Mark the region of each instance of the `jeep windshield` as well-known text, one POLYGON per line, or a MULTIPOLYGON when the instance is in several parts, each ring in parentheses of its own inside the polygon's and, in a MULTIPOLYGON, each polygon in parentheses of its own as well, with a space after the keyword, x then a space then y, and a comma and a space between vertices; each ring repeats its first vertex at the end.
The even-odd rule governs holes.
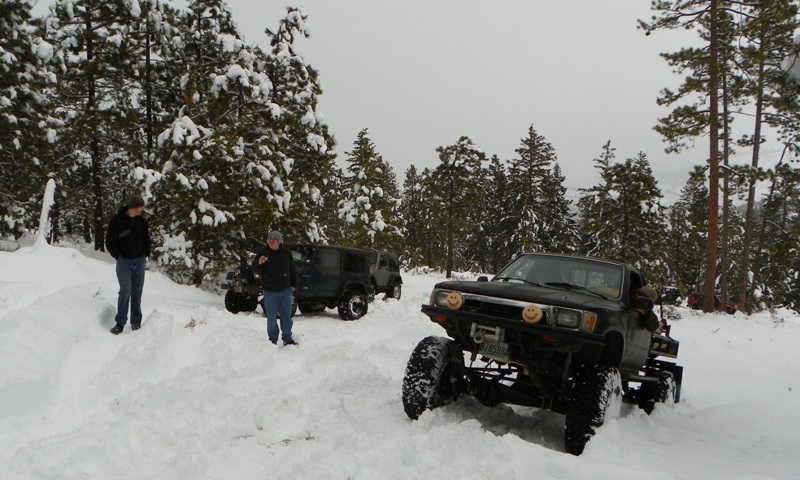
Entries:
POLYGON ((590 259, 553 255, 531 254, 525 254, 516 258, 493 278, 492 282, 504 282, 536 285, 551 288, 585 291, 608 298, 620 299, 622 287, 622 266, 590 259))

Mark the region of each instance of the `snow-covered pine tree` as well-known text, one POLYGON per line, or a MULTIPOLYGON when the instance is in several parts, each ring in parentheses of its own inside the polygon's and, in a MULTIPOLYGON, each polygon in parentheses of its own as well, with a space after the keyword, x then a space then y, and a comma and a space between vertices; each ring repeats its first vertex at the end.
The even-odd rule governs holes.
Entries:
POLYGON ((484 170, 485 194, 481 201, 480 213, 481 235, 474 239, 470 256, 474 257, 480 272, 495 273, 518 253, 518 247, 512 243, 512 239, 517 238, 519 227, 517 223, 516 207, 509 199, 509 186, 510 182, 506 165, 494 154, 484 170))
POLYGON ((48 174, 54 167, 47 162, 52 155, 50 148, 55 138, 55 121, 48 116, 49 103, 47 90, 55 83, 55 75, 46 67, 53 54, 52 46, 43 40, 31 23, 31 4, 25 0, 8 0, 0 3, 0 171, 0 237, 12 236, 17 238, 28 230, 36 228, 40 201, 48 174))
POLYGON ((660 283, 665 275, 665 258, 663 242, 663 234, 666 224, 661 205, 661 195, 645 155, 641 152, 634 158, 619 164, 612 164, 614 151, 609 142, 603 147, 603 154, 595 161, 604 183, 583 191, 584 195, 577 204, 581 213, 581 231, 590 234, 584 245, 587 254, 628 263, 635 266, 653 283, 660 283))
POLYGON ((125 127, 136 113, 130 110, 127 85, 131 67, 129 27, 141 13, 137 2, 121 0, 56 0, 50 7, 50 13, 44 20, 46 40, 55 47, 54 58, 58 66, 58 85, 55 91, 55 114, 63 121, 54 158, 58 165, 54 169, 59 181, 62 219, 65 223, 90 225, 87 240, 94 236, 95 250, 104 250, 104 234, 107 215, 108 192, 113 190, 115 195, 123 196, 131 192, 125 190, 132 163, 128 150, 133 141, 125 127))
POLYGON ((516 151, 518 157, 509 161, 509 200, 515 206, 518 228, 517 233, 512 239, 513 244, 517 246, 517 252, 569 252, 573 251, 576 239, 569 209, 569 203, 565 197, 566 191, 557 164, 557 158, 555 150, 550 143, 530 125, 527 137, 522 139, 522 144, 516 151))
POLYGON ((263 241, 269 227, 276 217, 277 203, 283 204, 278 171, 285 166, 273 162, 268 153, 271 136, 269 125, 282 115, 281 108, 273 102, 273 85, 267 75, 265 57, 256 49, 245 46, 228 7, 222 0, 199 0, 191 2, 180 19, 181 38, 172 42, 176 46, 174 59, 184 70, 179 82, 183 90, 183 105, 171 125, 159 136, 158 143, 165 150, 159 170, 140 173, 151 184, 150 190, 154 200, 154 225, 164 242, 155 250, 158 260, 175 279, 194 284, 213 278, 263 241))
POLYGON ((550 171, 542 180, 543 196, 541 200, 545 221, 542 229, 543 239, 543 250, 558 253, 574 253, 577 249, 579 238, 577 223, 571 208, 571 201, 566 198, 567 189, 564 185, 565 178, 561 173, 561 169, 558 163, 554 162, 550 171))
POLYGON ((344 179, 344 198, 339 204, 339 217, 343 219, 348 226, 347 234, 343 240, 343 244, 357 248, 378 250, 394 252, 399 251, 402 239, 402 226, 403 222, 400 210, 399 190, 396 181, 396 177, 390 166, 377 151, 366 128, 359 132, 351 151, 347 153, 347 175, 344 179))
POLYGON ((272 101, 280 108, 279 124, 273 126, 263 150, 264 154, 280 167, 277 172, 282 188, 274 192, 278 207, 278 217, 274 225, 284 231, 284 237, 298 241, 324 242, 326 236, 320 220, 327 217, 326 209, 336 209, 336 204, 328 205, 324 203, 335 183, 328 180, 336 176, 334 147, 335 142, 322 115, 318 110, 319 97, 322 93, 318 74, 295 49, 295 39, 299 36, 308 37, 307 15, 302 7, 287 7, 287 14, 274 32, 268 28, 265 32, 270 41, 271 50, 267 55, 266 69, 274 89, 272 101))

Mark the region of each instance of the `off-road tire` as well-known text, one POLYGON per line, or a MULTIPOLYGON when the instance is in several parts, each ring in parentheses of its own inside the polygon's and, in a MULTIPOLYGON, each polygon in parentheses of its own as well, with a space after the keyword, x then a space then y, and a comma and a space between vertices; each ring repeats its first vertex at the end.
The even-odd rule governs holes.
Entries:
POLYGON ((368 309, 368 296, 364 293, 356 291, 347 291, 343 296, 338 305, 338 313, 341 319, 349 321, 359 319, 367 313, 368 309))
POLYGON ((657 403, 671 405, 675 403, 677 390, 677 385, 675 377, 673 373, 668 371, 662 371, 659 375, 659 381, 654 383, 646 383, 641 385, 638 395, 637 402, 639 407, 645 411, 648 415, 652 413, 657 403))
POLYGON ((427 409, 433 409, 449 403, 458 397, 461 391, 459 385, 463 375, 458 373, 463 367, 463 355, 459 346, 452 339, 434 336, 429 336, 420 341, 412 353, 407 364, 402 389, 402 399, 405 412, 409 418, 416 420, 427 409))
POLYGON ((619 370, 615 367, 607 365, 584 365, 577 372, 574 379, 574 384, 569 394, 565 423, 565 452, 575 455, 581 455, 587 443, 597 430, 608 419, 619 417, 622 402, 623 390, 619 370))
POLYGON ((228 290, 225 295, 224 300, 224 304, 227 311, 234 314, 238 314, 241 310, 237 296, 242 295, 232 290, 228 290))
POLYGON ((398 283, 395 283, 391 289, 389 293, 387 293, 387 297, 392 298, 398 300, 400 300, 402 292, 402 284, 398 283))

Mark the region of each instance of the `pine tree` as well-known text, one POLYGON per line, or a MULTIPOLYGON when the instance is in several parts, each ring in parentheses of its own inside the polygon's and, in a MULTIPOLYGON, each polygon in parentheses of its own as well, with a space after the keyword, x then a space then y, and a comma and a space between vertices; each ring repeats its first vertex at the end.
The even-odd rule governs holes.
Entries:
POLYGON ((348 152, 348 176, 345 180, 344 199, 340 202, 339 215, 349 226, 346 245, 364 249, 379 249, 393 251, 398 250, 402 237, 402 219, 400 211, 399 189, 396 184, 396 178, 390 166, 377 152, 373 143, 369 138, 367 128, 358 133, 352 152, 348 152))
POLYGON ((25 0, 10 0, 0 3, 0 171, 0 236, 11 235, 18 238, 27 230, 35 228, 40 206, 39 202, 52 167, 46 160, 51 157, 50 149, 55 133, 53 119, 48 117, 49 104, 47 90, 54 84, 55 76, 46 66, 52 55, 52 47, 34 32, 31 17, 31 5, 25 0))
POLYGON ((518 232, 519 237, 511 240, 518 245, 520 251, 545 251, 545 223, 549 220, 545 216, 542 199, 556 192, 545 191, 544 180, 550 174, 550 170, 556 160, 555 149, 530 125, 527 138, 522 139, 522 145, 516 151, 519 157, 509 161, 509 184, 510 202, 515 205, 517 214, 518 232))
POLYGON ((668 218, 670 227, 666 236, 668 267, 671 274, 668 278, 669 282, 679 287, 684 294, 696 291, 702 284, 704 270, 708 215, 706 211, 708 207, 707 198, 707 189, 705 185, 705 169, 701 167, 695 167, 681 193, 677 202, 669 209, 668 218))
POLYGON ((291 237, 315 242, 324 240, 325 233, 320 224, 320 219, 326 216, 325 209, 334 209, 336 205, 325 205, 324 201, 333 185, 327 180, 335 176, 334 153, 335 142, 318 108, 319 97, 322 93, 318 74, 295 49, 294 44, 296 36, 308 37, 307 15, 302 8, 288 7, 287 14, 276 31, 265 30, 270 42, 271 50, 267 56, 267 71, 274 90, 272 102, 280 108, 280 122, 272 126, 271 141, 264 148, 264 152, 272 158, 275 165, 279 165, 278 175, 283 184, 283 192, 276 191, 275 195, 283 201, 276 224, 291 237))
POLYGON ((55 93, 56 113, 63 123, 59 130, 59 139, 55 156, 59 164, 55 169, 61 185, 61 199, 69 208, 62 208, 65 223, 74 224, 89 224, 96 250, 104 250, 104 234, 109 190, 114 189, 116 195, 124 196, 134 192, 119 186, 129 184, 130 158, 126 147, 134 142, 125 136, 127 132, 123 127, 135 113, 130 110, 127 83, 131 64, 129 27, 141 13, 138 4, 119 0, 57 0, 51 7, 51 14, 43 20, 47 41, 56 47, 54 57, 59 67, 59 83, 55 93))
POLYGON ((519 228, 516 205, 510 201, 509 188, 510 183, 509 176, 506 166, 495 154, 490 160, 485 172, 485 193, 480 209, 481 235, 475 243, 475 256, 481 272, 496 273, 520 251, 519 246, 514 243, 513 239, 518 237, 519 228))
POLYGON ((433 173, 431 179, 436 188, 431 192, 435 201, 433 213, 440 214, 444 225, 446 237, 445 243, 446 249, 445 269, 447 278, 451 277, 456 258, 464 251, 457 247, 456 242, 460 244, 469 243, 469 236, 476 234, 478 223, 476 219, 478 215, 475 199, 483 197, 482 184, 471 180, 480 176, 481 163, 486 160, 485 154, 467 137, 462 136, 456 144, 437 148, 440 163, 433 173))
POLYGON ((605 184, 585 191, 585 196, 578 201, 583 221, 582 230, 593 234, 593 238, 596 243, 588 253, 597 256, 633 264, 647 277, 662 279, 666 274, 664 248, 661 234, 665 229, 666 224, 661 204, 662 195, 653 176, 649 163, 643 153, 618 164, 611 164, 614 154, 608 142, 601 157, 595 161, 605 184))
POLYGON ((402 250, 402 257, 408 267, 418 267, 426 265, 425 244, 425 232, 429 224, 429 218, 424 213, 428 211, 426 207, 426 193, 423 188, 424 181, 423 176, 418 174, 415 166, 411 165, 405 174, 401 207, 405 236, 402 250))
POLYGON ((567 189, 563 185, 563 180, 555 151, 555 148, 530 125, 527 138, 522 139, 522 145, 516 151, 519 157, 511 160, 509 168, 509 189, 511 200, 517 213, 519 238, 512 241, 520 246, 518 251, 538 251, 568 253, 574 251, 577 241, 574 221, 569 210, 570 203, 565 197, 567 189))
POLYGON ((704 312, 714 311, 714 299, 718 248, 720 126, 723 122, 719 112, 720 102, 720 88, 728 66, 729 52, 733 47, 725 43, 732 38, 730 34, 732 22, 729 2, 722 0, 654 0, 651 8, 660 14, 652 17, 652 23, 640 22, 647 35, 658 29, 693 28, 698 31, 704 43, 703 47, 683 49, 675 53, 662 55, 675 69, 688 74, 683 83, 676 93, 668 89, 663 90, 658 101, 660 105, 677 105, 666 118, 661 119, 656 129, 669 144, 667 151, 677 152, 687 147, 687 139, 701 135, 707 131, 709 140, 709 192, 707 252, 706 259, 704 312), (701 99, 694 104, 685 104, 684 99, 691 95, 701 99))

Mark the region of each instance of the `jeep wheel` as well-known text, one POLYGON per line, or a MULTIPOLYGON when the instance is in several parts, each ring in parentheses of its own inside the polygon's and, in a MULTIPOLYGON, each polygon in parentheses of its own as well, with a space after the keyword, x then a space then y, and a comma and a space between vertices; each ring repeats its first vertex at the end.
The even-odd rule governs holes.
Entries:
POLYGON ((656 404, 661 403, 671 405, 675 403, 677 389, 677 385, 673 373, 668 371, 662 371, 659 375, 659 381, 654 383, 646 383, 641 385, 638 396, 638 406, 645 411, 648 415, 652 413, 656 404))
POLYGON ((623 391, 619 370, 615 367, 607 366, 584 365, 577 372, 567 405, 565 424, 565 452, 575 455, 580 455, 584 450, 586 444, 595 433, 598 428, 604 424, 607 419, 617 418, 620 414, 623 391))
POLYGON ((241 310, 237 296, 241 295, 232 290, 228 290, 225 295, 224 302, 226 310, 234 314, 238 314, 241 310))
POLYGON ((387 295, 387 297, 392 298, 399 300, 401 298, 402 290, 402 285, 399 283, 395 283, 391 290, 387 295))
POLYGON ((338 307, 338 315, 344 320, 355 320, 360 318, 366 314, 368 310, 368 298, 366 294, 355 291, 347 291, 340 301, 338 307))
POLYGON ((451 339, 442 337, 430 336, 420 341, 412 353, 407 364, 402 389, 402 399, 405 412, 408 417, 415 420, 427 409, 432 409, 449 403, 458 397, 460 393, 459 384, 459 375, 455 373, 463 367, 463 355, 459 346, 451 339))

